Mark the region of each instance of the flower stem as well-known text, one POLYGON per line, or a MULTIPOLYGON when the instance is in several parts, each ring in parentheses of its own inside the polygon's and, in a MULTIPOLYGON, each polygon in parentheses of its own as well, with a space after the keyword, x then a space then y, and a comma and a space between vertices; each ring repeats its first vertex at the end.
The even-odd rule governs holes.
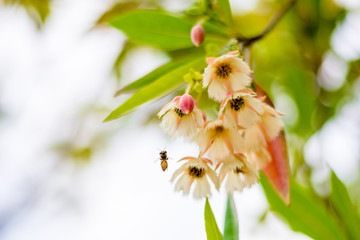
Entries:
POLYGON ((193 85, 195 84, 192 83, 188 84, 188 85, 185 91, 185 94, 189 94, 189 91, 190 93, 192 86, 193 88, 193 85))

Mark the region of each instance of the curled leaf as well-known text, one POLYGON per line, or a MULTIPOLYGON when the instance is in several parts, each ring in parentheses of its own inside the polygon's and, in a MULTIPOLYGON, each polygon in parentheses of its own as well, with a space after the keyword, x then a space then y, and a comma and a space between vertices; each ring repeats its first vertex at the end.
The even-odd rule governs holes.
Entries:
MULTIPOLYGON (((288 159, 286 141, 283 129, 277 137, 270 141, 268 141, 268 150, 270 154, 272 159, 262 170, 274 189, 286 204, 290 206, 290 178, 289 163, 288 159)), ((255 87, 258 97, 267 97, 263 100, 273 108, 274 106, 268 95, 261 86, 255 83, 255 87)))

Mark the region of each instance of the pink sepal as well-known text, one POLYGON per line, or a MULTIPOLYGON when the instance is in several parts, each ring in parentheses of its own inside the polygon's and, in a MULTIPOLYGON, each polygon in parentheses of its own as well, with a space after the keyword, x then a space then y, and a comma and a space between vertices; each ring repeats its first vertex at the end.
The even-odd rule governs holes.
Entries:
POLYGON ((223 100, 220 106, 220 109, 219 114, 222 114, 224 110, 224 107, 227 102, 228 99, 224 99, 226 100, 223 100))
POLYGON ((204 112, 202 110, 198 109, 197 109, 202 115, 204 122, 206 122, 206 116, 204 112))
POLYGON ((278 111, 276 110, 275 110, 277 114, 281 116, 285 116, 286 114, 278 111))
POLYGON ((246 156, 244 154, 240 153, 234 153, 235 156, 239 158, 240 157, 241 158, 245 158, 246 160, 246 156))
POLYGON ((203 158, 201 158, 204 162, 209 163, 212 165, 213 163, 210 159, 202 157, 203 158))
POLYGON ((225 54, 229 55, 233 55, 235 56, 240 52, 238 50, 234 51, 231 51, 225 54))
POLYGON ((180 159, 179 158, 178 162, 185 160, 190 160, 188 161, 196 159, 195 157, 185 157, 180 159))
POLYGON ((250 104, 246 103, 245 106, 245 107, 250 109, 255 112, 259 114, 259 112, 253 108, 250 104))
POLYGON ((248 93, 256 95, 256 92, 252 91, 254 90, 249 89, 245 88, 247 89, 242 89, 235 92, 238 93, 248 93))
POLYGON ((266 100, 266 96, 262 96, 257 98, 259 101, 264 102, 266 100))
POLYGON ((220 162, 216 164, 214 171, 216 171, 221 164, 223 162, 220 162))
POLYGON ((182 120, 183 119, 178 117, 177 120, 176 125, 176 129, 177 131, 179 127, 182 121, 182 120))
POLYGON ((207 65, 208 64, 213 64, 216 59, 215 57, 210 57, 206 58, 207 65))
POLYGON ((181 97, 182 96, 177 96, 173 98, 175 99, 171 100, 174 102, 178 101, 181 97))

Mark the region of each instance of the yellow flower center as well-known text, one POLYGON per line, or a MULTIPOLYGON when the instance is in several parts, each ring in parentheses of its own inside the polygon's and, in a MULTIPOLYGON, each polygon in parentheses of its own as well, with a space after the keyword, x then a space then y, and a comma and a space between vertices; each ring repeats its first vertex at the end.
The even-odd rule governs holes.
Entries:
POLYGON ((245 101, 243 97, 238 97, 235 99, 231 99, 230 102, 230 106, 233 110, 237 111, 241 110, 244 106, 245 105, 245 101))
POLYGON ((229 77, 229 76, 232 72, 232 67, 230 63, 222 62, 223 63, 219 63, 216 67, 215 73, 217 77, 224 79, 229 77))
POLYGON ((203 168, 198 168, 193 166, 189 166, 191 167, 188 167, 188 173, 191 177, 196 178, 200 178, 204 176, 205 174, 205 169, 203 168))
POLYGON ((177 108, 174 109, 176 110, 174 110, 176 114, 180 117, 182 117, 186 115, 181 109, 177 108))

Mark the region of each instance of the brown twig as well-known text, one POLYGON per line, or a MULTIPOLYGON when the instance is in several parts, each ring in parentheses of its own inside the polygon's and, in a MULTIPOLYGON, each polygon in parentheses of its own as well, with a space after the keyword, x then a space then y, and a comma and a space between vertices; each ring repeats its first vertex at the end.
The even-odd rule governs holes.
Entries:
POLYGON ((272 18, 269 23, 265 28, 260 34, 250 38, 247 38, 242 36, 237 38, 238 42, 244 43, 243 44, 243 46, 246 47, 250 46, 250 45, 266 36, 269 32, 273 30, 273 29, 286 13, 294 6, 297 1, 298 0, 291 0, 281 8, 272 18))

